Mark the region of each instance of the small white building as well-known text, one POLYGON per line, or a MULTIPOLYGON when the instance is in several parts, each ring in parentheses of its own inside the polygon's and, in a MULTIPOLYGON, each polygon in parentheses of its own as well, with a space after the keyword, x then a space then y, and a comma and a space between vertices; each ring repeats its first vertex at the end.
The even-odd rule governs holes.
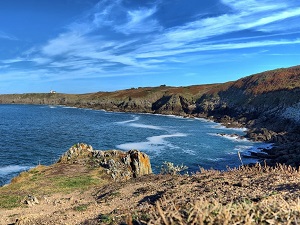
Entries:
POLYGON ((50 90, 50 93, 56 93, 56 91, 52 90, 50 90))

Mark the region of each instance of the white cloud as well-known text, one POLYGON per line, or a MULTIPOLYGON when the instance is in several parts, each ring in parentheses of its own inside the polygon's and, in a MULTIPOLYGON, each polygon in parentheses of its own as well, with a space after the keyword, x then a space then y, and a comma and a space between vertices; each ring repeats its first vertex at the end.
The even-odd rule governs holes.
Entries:
POLYGON ((212 44, 198 44, 190 45, 184 48, 180 49, 170 50, 160 51, 141 53, 136 55, 137 58, 155 58, 171 56, 184 54, 191 53, 207 51, 226 50, 230 50, 248 48, 266 47, 268 46, 289 45, 300 44, 300 39, 295 39, 297 40, 292 40, 266 41, 248 42, 240 43, 218 44, 210 43, 212 44))
POLYGON ((18 40, 15 36, 8 34, 4 32, 0 31, 0 39, 4 39, 11 40, 15 41, 18 40))
POLYGON ((114 1, 103 0, 98 3, 94 8, 80 19, 66 27, 66 31, 57 35, 57 37, 49 40, 42 46, 34 46, 18 57, 1 61, 7 65, 19 62, 34 62, 38 69, 43 65, 44 71, 32 69, 24 72, 16 73, 15 78, 20 78, 26 74, 30 77, 34 78, 33 74, 52 80, 59 80, 79 78, 88 78, 114 76, 125 76, 149 73, 173 69, 173 65, 188 63, 195 59, 196 52, 199 64, 215 61, 215 55, 222 55, 224 50, 244 49, 285 45, 300 44, 300 39, 281 39, 286 34, 297 34, 300 25, 289 26, 290 30, 286 33, 287 21, 291 19, 297 20, 300 16, 300 8, 287 1, 271 0, 222 0, 222 3, 231 8, 226 13, 215 15, 209 13, 203 13, 201 17, 194 17, 194 21, 189 22, 165 29, 161 25, 157 16, 159 9, 159 5, 152 4, 150 8, 141 8, 129 9, 122 5, 122 0, 114 1), (244 31, 256 32, 256 36, 246 36, 244 31), (237 34, 235 38, 230 37, 232 33, 237 34), (205 55, 209 51, 216 51, 209 55, 205 55), (257 33, 262 32, 274 32, 269 34, 257 33), (228 35, 226 39, 222 35, 228 35))
POLYGON ((0 65, 0 69, 10 68, 9 67, 9 65, 0 65))
POLYGON ((21 62, 25 61, 24 60, 23 58, 18 57, 16 58, 4 60, 1 61, 2 63, 7 64, 11 64, 21 62))
POLYGON ((148 9, 144 8, 146 9, 141 9, 132 11, 128 11, 127 16, 128 22, 124 24, 115 26, 115 30, 119 32, 123 33, 127 35, 135 33, 147 33, 152 32, 156 30, 160 30, 161 28, 157 20, 152 18, 151 18, 156 11, 156 8, 152 8, 148 9))
POLYGON ((284 1, 280 0, 242 0, 244 1, 238 0, 222 0, 223 4, 230 6, 231 8, 243 13, 248 12, 253 13, 253 12, 257 13, 261 12, 279 10, 287 7, 287 5, 284 1))
POLYGON ((29 60, 39 65, 44 65, 50 63, 52 60, 50 58, 40 57, 35 57, 37 58, 33 58, 29 60))
POLYGON ((60 35, 56 38, 49 41, 48 44, 43 47, 42 48, 42 53, 46 55, 53 56, 64 54, 65 54, 73 50, 78 48, 82 48, 87 44, 83 37, 77 34, 73 33, 65 33, 60 35))
POLYGON ((242 24, 239 27, 242 29, 246 29, 258 27, 270 24, 274 22, 275 22, 298 16, 300 16, 300 8, 297 8, 289 10, 280 12, 275 12, 268 16, 262 18, 258 18, 255 22, 254 20, 250 22, 242 24))

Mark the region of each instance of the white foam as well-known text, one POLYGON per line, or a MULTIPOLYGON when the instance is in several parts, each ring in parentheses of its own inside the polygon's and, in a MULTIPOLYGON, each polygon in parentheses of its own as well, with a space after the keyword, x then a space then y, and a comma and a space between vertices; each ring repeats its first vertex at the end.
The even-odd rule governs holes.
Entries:
POLYGON ((245 138, 241 138, 238 136, 231 136, 231 134, 226 134, 222 135, 217 133, 207 133, 212 136, 216 136, 224 138, 230 140, 234 142, 251 142, 251 141, 245 138))
POLYGON ((225 159, 223 158, 207 158, 208 161, 219 162, 217 161, 222 161, 225 159))
POLYGON ((165 130, 161 127, 152 125, 143 124, 139 123, 130 123, 129 126, 139 128, 153 129, 156 130, 165 130))
POLYGON ((251 150, 249 149, 253 148, 253 146, 245 145, 239 145, 235 146, 234 150, 242 152, 244 151, 251 150))
POLYGON ((160 116, 167 117, 168 117, 180 119, 187 119, 187 118, 182 116, 176 115, 161 114, 157 114, 156 112, 156 114, 150 113, 136 113, 139 114, 144 114, 156 116, 162 117, 160 116))
POLYGON ((137 121, 139 120, 139 116, 133 116, 135 117, 131 120, 128 120, 124 121, 116 122, 116 124, 125 124, 137 121))
POLYGON ((247 128, 229 128, 223 125, 219 124, 215 125, 211 125, 208 127, 216 129, 229 130, 244 131, 242 132, 247 131, 247 128))
POLYGON ((182 149, 183 152, 190 155, 196 155, 196 152, 192 150, 188 149, 182 149))
POLYGON ((126 143, 118 145, 116 147, 123 150, 127 150, 136 149, 144 151, 154 150, 157 151, 163 150, 165 147, 169 147, 174 148, 177 146, 174 146, 169 142, 165 140, 166 138, 177 137, 183 137, 187 136, 187 134, 181 133, 174 133, 176 134, 163 135, 148 137, 147 140, 148 141, 142 142, 126 143))
MULTIPOLYGON (((239 152, 243 153, 243 155, 247 156, 251 156, 251 152, 266 154, 268 153, 266 153, 261 151, 261 149, 271 149, 273 145, 274 144, 264 143, 266 144, 262 144, 254 146, 239 145, 234 148, 235 151, 239 151, 239 152)), ((229 154, 234 154, 237 152, 232 152, 229 154)))
POLYGON ((62 108, 69 109, 84 109, 82 108, 72 107, 70 106, 62 106, 62 108))
POLYGON ((30 169, 31 168, 27 166, 13 165, 8 165, 10 166, 0 167, 0 175, 7 175, 9 174, 18 172, 30 169))
POLYGON ((208 119, 202 118, 194 117, 195 120, 199 120, 199 121, 203 122, 216 123, 213 121, 208 119))
POLYGON ((263 143, 265 144, 261 144, 257 146, 254 146, 250 149, 248 150, 251 152, 257 152, 265 154, 268 154, 265 152, 260 151, 263 149, 270 149, 274 146, 273 145, 272 143, 263 143))

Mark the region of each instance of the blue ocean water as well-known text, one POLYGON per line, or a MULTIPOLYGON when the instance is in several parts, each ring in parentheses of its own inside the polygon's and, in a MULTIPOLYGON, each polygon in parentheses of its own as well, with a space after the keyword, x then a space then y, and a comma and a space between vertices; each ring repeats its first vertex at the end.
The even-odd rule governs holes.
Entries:
MULTIPOLYGON (((262 147, 263 143, 256 143, 246 140, 239 140, 225 136, 221 137, 218 133, 235 134, 244 134, 242 129, 227 129, 216 123, 199 119, 190 119, 171 116, 108 112, 98 110, 82 109, 59 106, 35 105, 0 105, 0 185, 7 183, 14 176, 21 172, 39 164, 49 165, 57 161, 59 157, 73 145, 82 142, 92 145, 94 149, 102 150, 115 149, 127 150, 132 149, 139 149, 149 155, 154 172, 159 172, 159 168, 165 160, 177 164, 183 164, 189 167, 189 172, 198 171, 199 167, 225 170, 227 166, 234 167, 241 165, 237 152, 245 152, 255 148, 262 147)), ((254 160, 243 158, 244 163, 256 162, 254 160)))

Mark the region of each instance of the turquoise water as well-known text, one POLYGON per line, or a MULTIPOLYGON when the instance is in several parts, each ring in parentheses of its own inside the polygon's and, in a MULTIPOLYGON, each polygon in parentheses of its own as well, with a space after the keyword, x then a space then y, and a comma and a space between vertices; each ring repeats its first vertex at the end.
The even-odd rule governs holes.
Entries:
MULTIPOLYGON (((148 154, 155 173, 159 173, 159 168, 164 161, 168 161, 178 164, 183 164, 189 167, 189 172, 195 172, 201 167, 225 170, 226 166, 233 167, 239 166, 241 163, 238 157, 238 151, 245 152, 261 147, 264 143, 255 143, 245 140, 239 140, 228 137, 220 137, 218 133, 235 134, 244 134, 242 129, 227 129, 213 122, 197 119, 190 119, 177 117, 145 114, 119 113, 108 112, 96 110, 82 109, 59 106, 31 105, 0 105, 0 185, 7 183, 14 176, 20 172, 40 164, 48 165, 57 161, 60 155, 69 149, 73 144, 81 142, 87 143, 100 150, 115 149, 127 150, 132 149, 138 149, 148 154)), ((243 158, 244 163, 256 162, 254 160, 243 158)))

